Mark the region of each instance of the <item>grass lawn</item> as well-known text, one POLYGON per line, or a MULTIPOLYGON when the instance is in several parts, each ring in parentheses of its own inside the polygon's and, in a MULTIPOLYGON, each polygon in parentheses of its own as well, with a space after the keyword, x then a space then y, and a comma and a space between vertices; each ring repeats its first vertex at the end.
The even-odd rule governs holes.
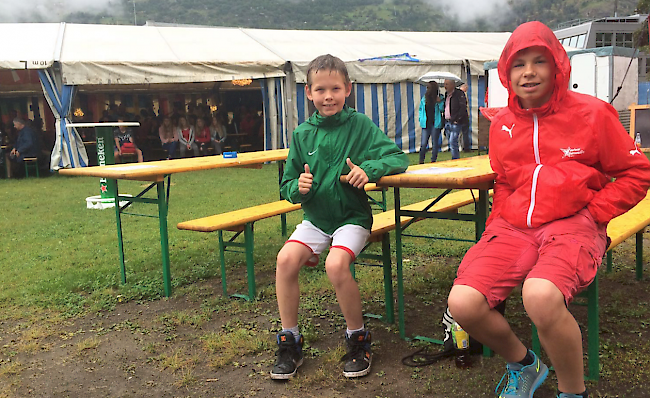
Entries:
MULTIPOLYGON (((301 271, 301 329, 307 342, 306 363, 295 380, 285 384, 271 383, 266 375, 273 361, 274 335, 279 326, 274 285, 275 258, 284 241, 278 217, 255 223, 255 268, 259 299, 251 303, 222 297, 216 235, 177 230, 178 222, 278 200, 277 165, 271 164, 259 169, 223 169, 173 175, 168 218, 173 297, 163 298, 158 219, 150 217, 123 216, 127 284, 121 285, 114 210, 87 210, 85 198, 99 193, 98 178, 52 176, 38 179, 0 180, 0 356, 0 397, 37 396, 170 396, 343 397, 352 392, 358 397, 488 397, 501 376, 504 363, 498 358, 478 358, 471 372, 459 371, 448 360, 423 368, 403 367, 399 359, 422 344, 400 341, 396 326, 369 319, 377 355, 371 375, 356 382, 341 378, 338 360, 344 351, 340 336, 345 323, 322 265, 301 271)), ((645 397, 650 388, 650 305, 649 267, 643 281, 634 281, 634 238, 615 251, 615 273, 601 273, 601 381, 588 384, 593 397, 645 397)), ((458 264, 471 243, 404 238, 404 268, 408 332, 441 338, 440 319, 458 264)), ((358 266, 356 270, 365 311, 383 312, 383 278, 378 268, 358 266)), ((410 232, 473 239, 473 223, 429 219, 411 226, 410 232)), ((245 259, 244 254, 226 253, 229 292, 246 292, 245 259)), ((530 325, 516 291, 507 313, 516 331, 529 343, 530 325)), ((402 203, 411 203, 435 196, 439 190, 402 189, 402 203)), ((138 194, 145 183, 121 181, 120 193, 138 194)), ((555 381, 552 376, 535 397, 554 397, 555 381)), ((156 216, 157 206, 136 204, 132 211, 156 216)), ((288 214, 289 232, 302 218, 301 211, 288 214)), ((581 324, 587 319, 583 308, 574 309, 581 324)), ((411 163, 417 163, 417 154, 409 155, 411 163)), ((441 161, 449 158, 449 152, 440 154, 441 161)), ((392 208, 393 199, 390 191, 387 204, 392 208)), ((649 252, 646 238, 646 260, 649 252)))

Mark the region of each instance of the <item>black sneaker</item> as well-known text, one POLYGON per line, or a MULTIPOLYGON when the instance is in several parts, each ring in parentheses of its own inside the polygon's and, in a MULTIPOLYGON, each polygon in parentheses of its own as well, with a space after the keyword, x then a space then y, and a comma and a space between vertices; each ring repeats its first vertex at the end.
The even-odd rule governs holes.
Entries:
POLYGON ((365 331, 355 332, 349 337, 346 336, 346 340, 348 352, 340 361, 345 361, 343 375, 348 378, 353 378, 365 376, 369 373, 372 360, 371 341, 371 335, 369 331, 363 330, 365 331))
POLYGON ((287 380, 295 375, 298 367, 302 365, 303 359, 302 348, 304 340, 301 334, 297 342, 291 332, 282 332, 277 335, 278 350, 276 352, 276 362, 271 372, 270 373, 271 379, 280 380, 287 380))

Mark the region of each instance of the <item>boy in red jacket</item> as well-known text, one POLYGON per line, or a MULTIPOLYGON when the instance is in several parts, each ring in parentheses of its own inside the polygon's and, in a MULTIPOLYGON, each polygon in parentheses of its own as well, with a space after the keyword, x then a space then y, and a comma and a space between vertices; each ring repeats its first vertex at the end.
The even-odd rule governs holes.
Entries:
POLYGON ((579 291, 587 287, 594 279, 607 246, 606 225, 613 218, 629 210, 645 196, 650 183, 650 162, 636 147, 618 119, 616 111, 608 104, 594 97, 567 91, 571 68, 568 56, 551 30, 539 22, 529 22, 518 27, 507 42, 498 64, 499 78, 509 93, 508 105, 493 119, 490 130, 490 163, 497 175, 492 212, 482 238, 464 257, 448 299, 449 309, 455 320, 471 335, 491 348, 508 362, 499 398, 523 397, 530 398, 548 375, 548 369, 515 335, 504 317, 493 308, 506 298, 514 287, 523 281, 522 296, 525 309, 538 329, 540 340, 557 374, 559 398, 587 397, 583 376, 582 332, 566 306, 579 291))

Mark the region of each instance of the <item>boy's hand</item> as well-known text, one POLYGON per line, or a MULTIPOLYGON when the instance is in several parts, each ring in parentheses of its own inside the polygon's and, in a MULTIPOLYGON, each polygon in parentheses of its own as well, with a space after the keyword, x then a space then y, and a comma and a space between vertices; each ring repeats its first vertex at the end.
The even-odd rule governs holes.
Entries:
POLYGON ((305 195, 309 192, 312 186, 313 176, 310 172, 309 165, 305 163, 304 168, 305 172, 300 174, 298 182, 299 182, 299 190, 300 194, 305 195))
POLYGON ((348 183, 356 188, 363 189, 366 183, 368 183, 369 179, 364 170, 359 167, 355 165, 351 162, 350 158, 347 158, 346 161, 347 165, 349 166, 351 170, 349 174, 347 175, 347 179, 348 183))

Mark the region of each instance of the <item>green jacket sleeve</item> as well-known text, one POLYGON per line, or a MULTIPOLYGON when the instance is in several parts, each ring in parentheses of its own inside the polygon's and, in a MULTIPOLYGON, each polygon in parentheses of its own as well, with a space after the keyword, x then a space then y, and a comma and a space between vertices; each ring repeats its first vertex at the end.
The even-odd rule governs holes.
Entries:
POLYGON ((312 189, 305 195, 302 195, 299 191, 299 184, 298 180, 300 176, 304 171, 304 164, 301 160, 299 143, 297 139, 298 134, 294 132, 291 145, 285 166, 280 188, 281 197, 292 203, 304 203, 310 199, 314 192, 315 185, 312 185, 312 189))
POLYGON ((367 119, 369 140, 367 151, 366 160, 359 165, 367 175, 370 182, 375 182, 380 178, 386 175, 395 174, 403 172, 407 169, 409 162, 407 155, 383 132, 371 121, 367 119))

